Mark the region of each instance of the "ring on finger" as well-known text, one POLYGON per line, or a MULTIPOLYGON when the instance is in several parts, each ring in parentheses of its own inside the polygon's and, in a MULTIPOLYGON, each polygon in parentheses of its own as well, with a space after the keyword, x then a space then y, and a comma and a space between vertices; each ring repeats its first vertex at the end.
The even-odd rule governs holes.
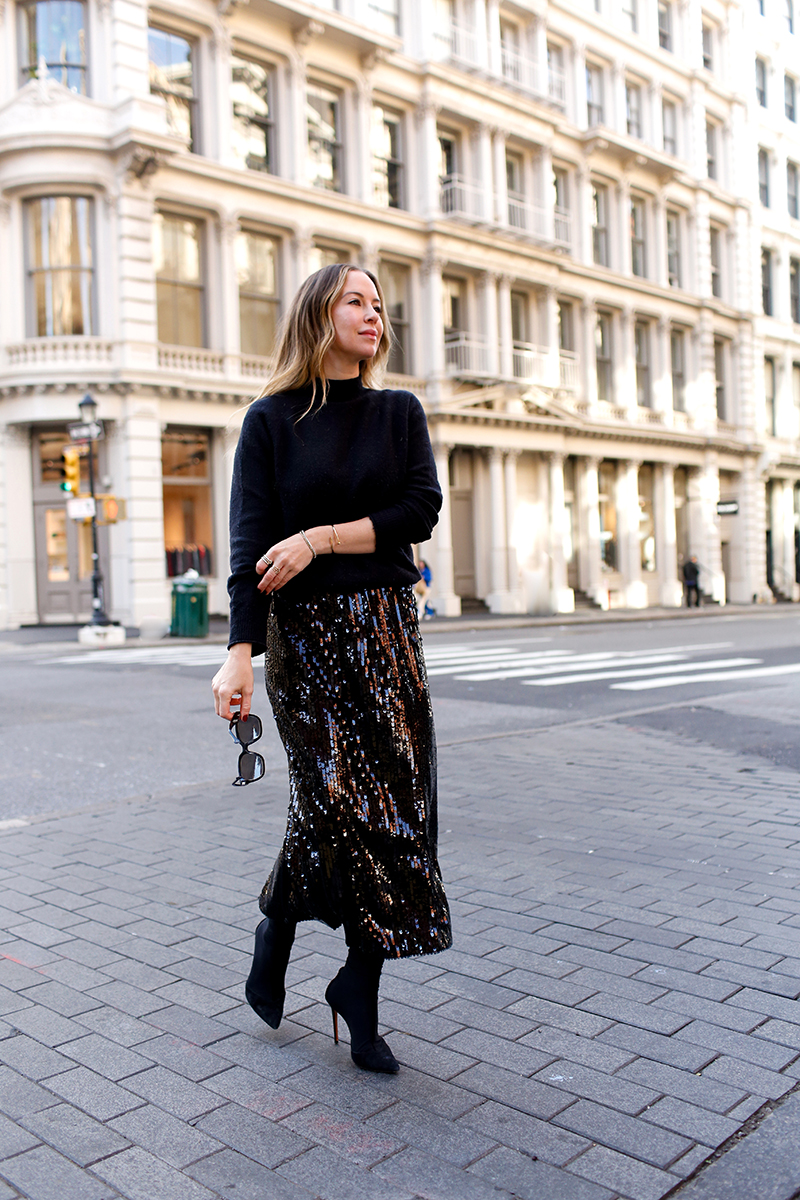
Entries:
POLYGON ((276 575, 279 574, 282 569, 281 565, 275 563, 271 563, 270 569, 275 572, 276 575))
POLYGON ((259 560, 259 562, 264 562, 269 570, 274 564, 272 560, 264 553, 259 560))

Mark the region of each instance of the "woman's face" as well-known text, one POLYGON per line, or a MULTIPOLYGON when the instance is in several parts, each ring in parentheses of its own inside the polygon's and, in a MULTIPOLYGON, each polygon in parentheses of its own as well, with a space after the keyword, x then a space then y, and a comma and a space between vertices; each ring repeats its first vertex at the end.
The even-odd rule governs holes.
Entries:
POLYGON ((380 300, 374 283, 363 271, 353 270, 348 273, 343 292, 334 304, 331 312, 335 335, 332 349, 337 357, 351 363, 358 363, 375 355, 383 333, 383 325, 380 300))

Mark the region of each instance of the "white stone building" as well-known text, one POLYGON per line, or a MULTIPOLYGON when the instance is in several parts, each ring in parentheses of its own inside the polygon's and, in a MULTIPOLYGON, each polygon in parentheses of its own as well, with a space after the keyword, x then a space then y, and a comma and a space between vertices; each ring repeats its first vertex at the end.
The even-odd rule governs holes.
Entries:
POLYGON ((101 488, 127 500, 127 519, 100 532, 108 609, 127 624, 168 615, 171 576, 192 565, 209 579, 211 611, 225 612, 227 482, 243 404, 260 389, 281 309, 303 277, 322 262, 352 259, 380 270, 398 337, 391 378, 419 394, 426 406, 446 502, 428 557, 439 613, 456 615, 464 602, 483 601, 493 612, 569 612, 578 598, 605 606, 679 605, 681 559, 698 556, 703 590, 719 602, 798 596, 796 554, 800 476, 800 135, 800 34, 792 0, 761 0, 762 10, 716 0, 346 0, 193 0, 0 0, 0 626, 83 619, 89 611, 87 529, 68 520, 59 480, 66 426, 89 388, 107 428, 99 459, 101 488))

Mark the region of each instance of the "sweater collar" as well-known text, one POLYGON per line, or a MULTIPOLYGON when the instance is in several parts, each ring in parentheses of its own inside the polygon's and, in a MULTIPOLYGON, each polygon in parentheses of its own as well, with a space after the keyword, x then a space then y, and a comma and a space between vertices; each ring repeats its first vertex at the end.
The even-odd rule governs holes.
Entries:
POLYGON ((360 375, 353 378, 345 379, 328 380, 327 403, 336 403, 353 399, 362 393, 364 389, 360 375))

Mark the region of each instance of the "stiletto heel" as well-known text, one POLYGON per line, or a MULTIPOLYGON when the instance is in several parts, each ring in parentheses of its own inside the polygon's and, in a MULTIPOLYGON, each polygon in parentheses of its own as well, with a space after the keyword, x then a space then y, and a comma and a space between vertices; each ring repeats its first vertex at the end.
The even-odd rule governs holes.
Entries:
POLYGON ((256 928, 254 959, 245 988, 245 999, 260 1018, 272 1028, 278 1029, 282 1017, 285 998, 284 981, 295 933, 295 923, 266 918, 256 928))
POLYGON ((400 1070, 399 1065, 386 1042, 378 1033, 378 994, 382 957, 367 956, 351 949, 347 961, 326 989, 325 998, 333 1012, 334 1040, 338 1045, 338 1015, 342 1016, 350 1031, 351 1057, 354 1063, 363 1070, 395 1074, 400 1070))

